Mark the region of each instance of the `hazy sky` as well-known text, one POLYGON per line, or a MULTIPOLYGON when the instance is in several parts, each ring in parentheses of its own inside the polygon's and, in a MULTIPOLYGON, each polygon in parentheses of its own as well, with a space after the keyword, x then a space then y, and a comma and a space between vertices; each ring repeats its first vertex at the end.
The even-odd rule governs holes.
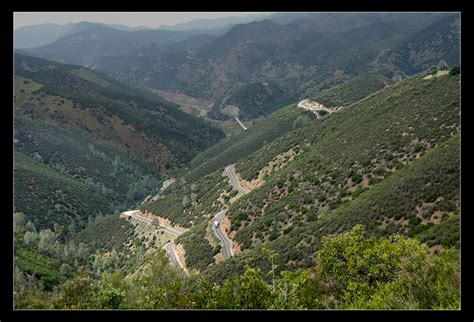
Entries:
POLYGON ((144 26, 155 28, 165 24, 170 26, 196 19, 212 19, 233 16, 238 16, 254 14, 264 14, 255 12, 14 12, 14 29, 24 26, 46 23, 66 24, 72 22, 79 22, 84 21, 126 25, 131 27, 144 26))

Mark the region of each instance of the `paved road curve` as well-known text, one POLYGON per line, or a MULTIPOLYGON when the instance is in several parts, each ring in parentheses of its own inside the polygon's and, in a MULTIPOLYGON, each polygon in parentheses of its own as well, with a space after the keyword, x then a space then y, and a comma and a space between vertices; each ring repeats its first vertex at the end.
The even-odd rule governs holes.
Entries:
MULTIPOLYGON (((182 268, 182 269, 186 271, 186 269, 179 259, 179 257, 176 253, 175 246, 173 242, 169 242, 162 247, 166 252, 171 262, 174 266, 178 266, 182 268)), ((131 210, 123 213, 123 214, 131 217, 138 221, 140 221, 148 224, 152 224, 152 220, 138 215, 142 212, 139 210, 131 210)), ((157 229, 163 230, 176 236, 177 237, 182 234, 174 229, 170 227, 159 225, 157 229)))
POLYGON ((235 169, 235 165, 233 164, 228 166, 225 169, 226 174, 229 178, 230 184, 237 190, 243 194, 246 194, 250 192, 251 191, 241 186, 240 185, 236 177, 235 169))
MULTIPOLYGON (((151 224, 152 220, 148 218, 141 216, 140 215, 141 211, 139 210, 130 210, 132 211, 127 211, 122 214, 129 216, 130 216, 135 219, 142 222, 149 224, 151 224)), ((176 230, 171 227, 160 225, 159 224, 157 228, 163 230, 176 236, 177 237, 182 234, 182 233, 176 230)))
POLYGON ((181 262, 178 255, 177 254, 175 248, 175 244, 171 242, 167 242, 163 247, 169 257, 172 264, 172 265, 181 267, 182 269, 186 271, 186 269, 182 263, 181 262))
POLYGON ((225 259, 227 259, 233 256, 232 245, 232 241, 228 238, 227 234, 223 231, 221 223, 222 219, 224 218, 227 211, 228 210, 223 210, 215 215, 213 219, 212 226, 214 232, 221 242, 221 250, 225 259), (220 226, 216 227, 215 228, 214 221, 218 221, 220 226))

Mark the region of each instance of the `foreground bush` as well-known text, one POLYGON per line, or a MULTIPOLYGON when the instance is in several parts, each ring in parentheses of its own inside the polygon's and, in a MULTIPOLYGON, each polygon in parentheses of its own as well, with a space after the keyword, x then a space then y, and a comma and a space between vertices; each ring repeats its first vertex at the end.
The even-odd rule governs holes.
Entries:
POLYGON ((43 292, 32 289, 17 289, 15 293, 16 308, 97 309, 304 309, 460 309, 460 270, 458 250, 452 249, 441 250, 436 254, 419 241, 397 235, 381 238, 366 236, 362 225, 356 225, 352 230, 339 235, 324 237, 322 247, 316 256, 316 266, 307 270, 282 271, 278 276, 275 272, 278 254, 263 247, 263 254, 270 262, 270 271, 266 274, 259 269, 247 266, 244 272, 220 283, 214 283, 202 275, 186 276, 182 271, 170 266, 164 251, 158 251, 148 256, 145 267, 126 278, 119 272, 104 273, 99 281, 80 274, 62 284, 56 292, 43 292))

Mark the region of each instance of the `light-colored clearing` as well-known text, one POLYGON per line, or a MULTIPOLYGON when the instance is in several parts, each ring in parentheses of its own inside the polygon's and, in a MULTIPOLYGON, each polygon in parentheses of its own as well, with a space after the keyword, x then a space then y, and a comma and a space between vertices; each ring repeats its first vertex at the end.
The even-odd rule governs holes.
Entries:
POLYGON ((432 75, 433 74, 430 74, 422 78, 422 79, 427 80, 431 79, 435 77, 438 78, 445 75, 449 74, 449 71, 447 70, 438 70, 436 74, 432 75))

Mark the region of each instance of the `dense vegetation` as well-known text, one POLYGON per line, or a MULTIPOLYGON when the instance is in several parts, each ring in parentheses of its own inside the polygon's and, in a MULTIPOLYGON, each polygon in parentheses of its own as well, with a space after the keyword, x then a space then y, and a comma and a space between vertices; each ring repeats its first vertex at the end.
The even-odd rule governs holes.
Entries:
MULTIPOLYGON (((89 217, 84 229, 78 232, 74 223, 63 225, 55 223, 53 228, 39 229, 22 213, 16 212, 14 216, 15 222, 15 246, 14 250, 15 270, 15 283, 23 287, 49 291, 54 291, 59 284, 71 278, 77 274, 87 274, 98 279, 104 272, 112 270, 123 270, 132 272, 143 264, 143 257, 148 247, 137 239, 135 225, 115 215, 89 217)), ((153 247, 152 243, 147 246, 153 247)))
POLYGON ((375 92, 384 88, 384 81, 383 77, 373 74, 365 74, 354 78, 340 85, 333 87, 330 89, 317 94, 316 96, 312 97, 313 100, 328 107, 337 107, 346 106, 359 100, 375 92))
MULTIPOLYGON (((262 244, 271 246, 281 254, 280 264, 295 267, 312 265, 307 254, 315 251, 320 245, 319 236, 313 232, 322 229, 328 234, 348 229, 357 223, 366 223, 370 232, 375 234, 400 233, 419 238, 433 245, 457 245, 458 235, 455 218, 459 208, 458 186, 459 176, 456 141, 450 141, 449 153, 425 154, 431 150, 442 151, 440 145, 459 131, 459 78, 453 74, 425 80, 422 74, 392 86, 344 108, 338 112, 293 128, 251 153, 243 149, 236 163, 237 170, 245 180, 254 179, 270 163, 278 160, 279 165, 263 177, 262 186, 230 204, 232 189, 225 177, 221 177, 224 164, 209 176, 193 181, 182 180, 167 190, 160 199, 143 207, 181 224, 192 219, 193 224, 207 219, 225 207, 230 207, 228 214, 236 240, 244 251, 233 259, 209 268, 209 272, 216 280, 231 276, 232 272, 241 272, 246 261, 261 265, 255 250, 262 244), (180 206, 187 200, 196 202, 188 211, 180 206), (442 237, 435 237, 435 232, 444 232, 442 237)), ((219 159, 219 149, 212 147, 210 155, 218 155, 209 159, 210 164, 219 159)), ((269 119, 287 112, 288 107, 275 112, 269 119)), ((243 133, 235 145, 247 142, 243 133)), ((200 163, 199 168, 205 168, 207 163, 200 163)))
POLYGON ((128 87, 105 75, 78 66, 66 65, 45 60, 17 54, 15 58, 15 116, 14 133, 15 157, 15 210, 22 212, 40 228, 52 228, 54 223, 64 225, 74 221, 78 230, 84 227, 89 216, 120 212, 142 200, 159 185, 162 177, 169 175, 188 162, 192 157, 224 136, 222 131, 180 111, 173 105, 150 93, 128 87))
MULTIPOLYGON (((55 96, 72 101, 74 105, 70 108, 72 116, 79 114, 89 114, 99 122, 92 130, 92 124, 83 124, 83 127, 93 133, 96 137, 100 134, 106 138, 107 121, 113 121, 132 126, 134 130, 120 129, 122 145, 128 144, 136 153, 145 154, 131 144, 138 140, 133 135, 140 136, 143 142, 147 138, 153 141, 156 146, 151 147, 152 151, 161 149, 160 144, 166 147, 179 165, 187 162, 198 152, 208 147, 223 137, 223 133, 218 129, 207 124, 177 109, 175 105, 149 93, 128 87, 102 74, 76 66, 56 63, 42 59, 17 54, 15 60, 15 75, 30 79, 45 86, 31 93, 32 97, 28 97, 24 99, 30 101, 27 107, 31 104, 43 106, 45 102, 52 104, 48 100, 49 95, 55 96)), ((57 122, 69 123, 68 115, 63 115, 64 111, 68 109, 68 105, 60 101, 61 111, 55 111, 57 115, 51 116, 48 110, 43 113, 38 113, 40 117, 53 118, 57 122)), ((144 154, 146 159, 152 160, 157 157, 144 154)), ((24 92, 19 87, 16 95, 21 96, 24 92)), ((45 105, 44 109, 56 109, 45 105)), ((18 108, 27 108, 19 104, 18 108)), ((117 124, 114 131, 119 131, 117 124)))
POLYGON ((125 252, 125 246, 132 238, 134 234, 133 226, 128 220, 121 220, 115 215, 109 215, 111 216, 100 217, 95 220, 93 224, 89 225, 86 229, 79 232, 74 236, 74 240, 77 244, 83 242, 91 248, 97 251, 106 252, 114 250, 118 253, 122 253, 125 252))
POLYGON ((176 243, 182 243, 186 250, 186 265, 187 267, 196 269, 200 271, 204 270, 209 264, 214 263, 214 250, 207 239, 205 238, 206 230, 209 222, 205 221, 204 222, 197 224, 194 229, 185 233, 177 238, 176 243))
POLYGON ((459 29, 446 23, 443 28, 436 27, 448 14, 419 13, 415 17, 409 14, 381 13, 355 16, 350 14, 327 15, 323 14, 298 18, 287 24, 280 24, 271 20, 266 20, 235 26, 223 35, 191 50, 172 52, 157 50, 157 46, 148 46, 136 53, 115 61, 108 60, 98 67, 116 77, 135 85, 183 93, 191 96, 211 98, 216 102, 210 116, 221 119, 227 117, 221 111, 228 105, 240 107, 242 118, 251 118, 270 113, 290 100, 308 96, 370 71, 383 72, 388 77, 411 75, 436 64, 445 57, 450 57, 449 65, 459 62, 458 50, 454 44, 458 41, 459 29), (409 43, 421 37, 435 45, 437 37, 446 41, 430 48, 430 55, 421 55, 422 43, 417 42, 407 47, 402 42, 409 43), (420 50, 420 60, 384 59, 390 49, 400 57, 410 57, 412 49, 420 50), (338 26, 334 30, 328 26, 338 26))
POLYGON ((374 62, 377 70, 381 73, 387 73, 388 76, 403 74, 408 75, 418 73, 437 65, 440 61, 444 61, 449 65, 459 64, 460 60, 460 16, 452 14, 415 33, 392 49, 386 52, 374 62))
POLYGON ((318 264, 311 268, 276 273, 278 253, 263 249, 261 255, 271 265, 267 275, 258 268, 247 266, 243 273, 218 283, 197 275, 186 276, 183 272, 170 266, 164 252, 159 251, 146 256, 147 268, 140 275, 125 279, 126 271, 106 271, 99 279, 79 273, 61 285, 56 292, 45 292, 23 282, 21 273, 17 274, 15 288, 15 308, 74 309, 458 309, 460 305, 460 288, 459 252, 452 249, 443 250, 437 255, 430 252, 423 243, 397 235, 378 238, 365 236, 362 226, 356 226, 351 231, 338 236, 324 237, 322 249, 316 255, 318 264))
POLYGON ((21 153, 17 152, 15 156, 15 191, 14 189, 15 210, 26 214, 29 220, 35 224, 38 228, 52 228, 55 223, 62 225, 68 225, 72 222, 80 226, 84 226, 87 221, 88 216, 100 213, 114 212, 112 199, 106 195, 99 193, 93 188, 84 183, 75 180, 21 153))
MULTIPOLYGON (((364 222, 372 231, 379 227, 386 233, 406 232, 401 222, 413 219, 408 228, 416 230, 422 220, 435 221, 431 216, 445 216, 459 208, 459 146, 458 141, 450 141, 447 152, 427 155, 416 161, 418 155, 444 142, 459 130, 459 95, 457 77, 447 77, 428 83, 418 77, 401 83, 324 120, 313 125, 313 130, 303 130, 293 137, 306 138, 307 142, 314 142, 283 170, 270 176, 263 186, 233 204, 229 210, 229 218, 237 230, 236 239, 243 248, 251 248, 258 244, 257 240, 271 243, 284 257, 285 262, 301 261, 301 265, 308 265, 305 253, 318 247, 318 236, 310 232, 323 229, 327 234, 349 228, 358 222, 364 222), (364 125, 376 115, 385 115, 368 128, 364 125), (246 220, 237 225, 235 221, 243 213, 247 214, 246 220), (365 198, 373 198, 369 204, 360 204, 365 198), (416 97, 416 105, 408 103, 416 97), (343 120, 350 117, 350 125, 343 120), (409 128, 412 135, 404 135, 409 128), (431 142, 427 146, 418 142, 431 142), (359 214, 351 213, 351 209, 359 214)), ((258 152, 237 167, 245 177, 252 178, 268 159, 258 152)), ((275 146, 284 151, 292 145, 284 145, 284 137, 274 142, 275 146)), ((306 143, 300 139, 300 145, 304 147, 306 143)), ((441 147, 436 151, 443 151, 441 147)))
POLYGON ((315 118, 313 115, 302 110, 295 108, 295 104, 291 104, 273 113, 267 117, 256 123, 246 131, 238 133, 222 140, 218 143, 196 156, 190 163, 189 168, 192 170, 184 176, 187 181, 190 182, 235 162, 245 156, 254 152, 295 128, 315 118))
POLYGON ((217 200, 224 189, 229 191, 233 188, 226 183, 228 180, 221 176, 223 169, 218 171, 197 180, 191 184, 186 184, 186 180, 182 178, 175 183, 162 194, 157 201, 143 204, 138 207, 142 210, 151 211, 154 215, 161 216, 168 218, 173 222, 185 227, 190 227, 201 222, 203 215, 215 213, 221 210, 222 204, 217 200))
POLYGON ((182 112, 177 106, 145 90, 129 87, 100 72, 15 53, 14 205, 14 307, 20 309, 460 309, 460 117, 459 14, 418 14, 385 13, 371 14, 342 14, 310 13, 287 20, 287 16, 235 26, 220 37, 161 32, 122 33, 107 27, 79 23, 75 32, 38 51, 57 59, 93 65, 133 85, 196 96, 216 102, 208 116, 222 119, 238 116, 251 125, 248 130, 226 136, 207 122, 182 112), (150 224, 119 214, 127 208, 148 211, 186 229, 178 238, 162 229, 155 218, 150 224), (215 213, 227 210, 221 227, 232 241, 233 257, 224 260, 220 243, 211 228, 215 213), (317 117, 289 102, 308 97, 339 110, 317 117), (173 242, 185 260, 186 271, 171 266, 163 245, 173 242), (233 187, 223 168, 235 164, 236 178, 249 192, 233 187), (166 190, 159 191, 164 179, 177 179, 166 190), (131 42, 123 48, 123 38, 131 42))
POLYGON ((262 116, 267 115, 292 101, 282 89, 272 84, 264 84, 258 81, 245 85, 233 92, 231 96, 215 103, 211 112, 207 115, 215 119, 229 119, 229 115, 223 114, 222 110, 229 106, 237 108, 237 112, 232 116, 237 116, 243 120, 254 119, 262 116))

